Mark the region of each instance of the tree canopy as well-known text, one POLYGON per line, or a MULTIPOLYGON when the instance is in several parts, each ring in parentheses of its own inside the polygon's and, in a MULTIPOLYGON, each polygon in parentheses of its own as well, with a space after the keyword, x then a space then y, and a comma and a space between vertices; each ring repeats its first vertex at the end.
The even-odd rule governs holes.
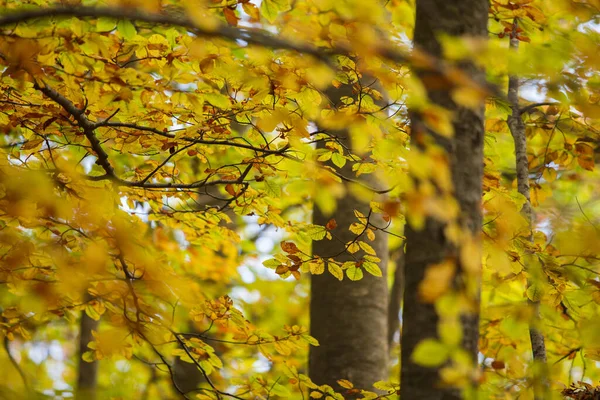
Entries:
MULTIPOLYGON (((340 376, 339 388, 313 383, 307 372, 308 350, 320 344, 309 332, 309 275, 326 275, 352 282, 374 277, 392 285, 394 256, 405 251, 405 224, 418 233, 432 220, 442 223, 444 237, 459 250, 426 267, 414 297, 439 315, 438 336, 421 341, 409 357, 418 365, 435 369, 442 385, 458 387, 466 398, 532 398, 534 387, 545 384, 554 397, 590 394, 600 379, 600 181, 597 168, 600 140, 600 4, 595 0, 490 0, 487 38, 464 27, 456 36, 438 34, 439 55, 412 46, 416 9, 415 0, 364 1, 356 0, 60 0, 0 1, 0 327, 5 346, 0 395, 9 398, 69 398, 74 391, 79 362, 98 363, 97 398, 194 399, 343 398, 395 398, 399 392, 399 340, 390 348, 389 378, 363 388, 340 376), (461 190, 443 142, 454 143, 456 116, 486 104, 482 161, 481 209, 482 229, 469 229, 462 223, 461 190), (470 313, 480 314, 478 356, 474 361, 463 348, 461 318, 470 313), (176 359, 200 371, 199 388, 187 393, 176 383, 176 359), (80 353, 76 343, 82 314, 97 322, 85 351, 80 353), (530 331, 545 339, 545 361, 531 355, 530 331), (339 206, 349 196, 361 199, 365 206, 351 210, 339 206), (439 90, 457 109, 447 108, 430 94, 439 90), (375 235, 386 235, 390 246, 382 254, 375 235), (414 120, 432 135, 418 135, 414 120), (340 218, 353 223, 338 227, 340 218)), ((430 14, 432 24, 445 16, 430 14)))

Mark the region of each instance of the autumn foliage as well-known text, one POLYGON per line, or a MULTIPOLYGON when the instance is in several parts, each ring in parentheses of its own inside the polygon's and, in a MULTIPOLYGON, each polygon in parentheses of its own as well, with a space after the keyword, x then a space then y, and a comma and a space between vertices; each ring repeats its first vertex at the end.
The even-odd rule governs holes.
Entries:
POLYGON ((390 252, 404 252, 406 224, 419 231, 430 218, 445 223, 444 235, 461 251, 427 268, 417 293, 421 302, 433 305, 441 318, 437 338, 423 341, 411 356, 417 364, 440 370, 440 385, 458 387, 466 398, 533 398, 532 388, 544 379, 552 396, 584 399, 600 381, 600 184, 597 167, 600 139, 599 4, 590 0, 490 0, 488 38, 442 36, 443 58, 410 49, 415 19, 415 1, 305 0, 152 0, 0 1, 0 335, 4 338, 0 398, 65 398, 74 392, 79 362, 98 362, 97 398, 168 399, 395 398, 399 392, 399 341, 391 348, 389 379, 364 388, 341 376, 336 389, 312 382, 306 369, 308 348, 320 344, 308 331, 308 275, 329 274, 340 281, 359 281, 368 277, 393 280, 374 246, 376 235, 388 235, 390 252), (463 228, 447 152, 411 127, 409 117, 417 114, 425 129, 446 140, 454 136, 453 113, 427 99, 431 85, 468 110, 485 104, 484 164, 481 212, 484 227, 475 236, 463 228), (507 123, 515 105, 506 97, 509 75, 521 80, 517 113, 524 123, 530 200, 518 191, 514 140, 507 123), (354 210, 344 215, 353 239, 342 243, 343 251, 314 255, 312 242, 340 243, 339 200, 351 195, 363 200, 368 212, 354 210), (473 360, 461 346, 461 316, 480 311, 479 359, 473 360), (197 390, 185 394, 176 383, 176 359, 201 371, 197 390), (81 314, 100 322, 84 352, 79 354, 76 342, 81 314), (545 336, 547 363, 533 362, 528 332, 532 325, 545 336), (462 70, 467 60, 486 72, 483 80, 462 70), (310 219, 315 208, 330 220, 321 226, 310 219), (348 90, 337 105, 331 98, 331 88, 348 90), (419 79, 413 70, 428 71, 430 79, 419 79), (510 38, 521 42, 517 52, 509 47, 510 38), (531 219, 522 211, 527 203, 533 211, 531 219), (378 184, 365 183, 364 176, 376 177, 378 184))

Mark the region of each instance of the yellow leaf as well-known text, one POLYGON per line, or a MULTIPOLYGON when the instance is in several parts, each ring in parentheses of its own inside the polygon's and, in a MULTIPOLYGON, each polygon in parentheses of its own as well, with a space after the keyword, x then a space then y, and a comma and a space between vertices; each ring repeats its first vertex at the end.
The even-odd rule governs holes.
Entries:
POLYGON ((433 105, 428 105, 428 106, 420 110, 421 117, 426 126, 438 134, 447 137, 452 137, 454 133, 454 129, 452 123, 452 113, 442 107, 433 105))
POLYGON ((480 273, 481 269, 482 254, 480 241, 478 239, 467 233, 461 245, 460 252, 461 265, 468 274, 477 275, 480 273))
POLYGON ((344 280, 343 279, 343 272, 340 266, 332 262, 328 262, 328 271, 335 277, 340 281, 344 280))
POLYGON ((375 239, 375 235, 372 229, 367 229, 366 233, 368 238, 370 241, 374 241, 375 239))
POLYGON ((349 230, 353 233, 357 235, 359 235, 363 232, 364 228, 364 225, 359 223, 355 223, 357 222, 350 224, 349 230))
POLYGON ((360 250, 360 246, 355 242, 353 242, 348 245, 347 250, 350 254, 353 254, 360 250))
POLYGON ((349 381, 345 379, 339 379, 341 380, 337 380, 338 385, 346 389, 351 389, 354 387, 352 383, 349 381))
POLYGON ((452 91, 452 98, 456 103, 468 108, 476 110, 481 107, 484 102, 486 97, 486 93, 482 90, 472 87, 466 87, 462 86, 452 91))
POLYGON ((374 276, 378 277, 382 277, 382 272, 378 265, 376 263, 370 262, 366 261, 368 262, 363 262, 362 266, 365 270, 367 272, 374 276))
POLYGON ((363 224, 367 222, 367 218, 364 215, 364 214, 357 210, 354 210, 354 214, 359 220, 363 224))
POLYGON ((309 263, 310 271, 312 274, 319 275, 323 273, 324 271, 325 264, 323 260, 323 259, 320 258, 316 260, 309 263))
POLYGON ((375 256, 376 254, 375 250, 370 245, 365 242, 361 241, 358 241, 358 243, 360 247, 365 253, 375 256))
POLYGON ((445 293, 446 293, 451 286, 456 267, 454 262, 450 260, 445 260, 440 263, 428 266, 425 272, 424 279, 419 284, 419 296, 422 301, 426 303, 432 303, 434 302, 445 293))
POLYGON ((462 327, 457 317, 454 319, 449 319, 443 320, 438 323, 438 331, 441 341, 445 344, 451 347, 455 347, 461 344, 463 334, 462 327))

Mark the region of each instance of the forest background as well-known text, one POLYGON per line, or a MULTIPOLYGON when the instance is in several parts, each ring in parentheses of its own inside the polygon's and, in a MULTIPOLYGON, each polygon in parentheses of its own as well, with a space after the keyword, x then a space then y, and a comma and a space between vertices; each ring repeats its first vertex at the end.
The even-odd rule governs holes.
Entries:
POLYGON ((112 0, 0 1, 0 149, 0 330, 4 345, 0 391, 1 398, 164 399, 375 398, 429 399, 452 398, 585 398, 595 393, 600 371, 599 279, 600 245, 598 154, 600 6, 597 0, 401 0, 377 1, 284 0, 238 1, 112 0))

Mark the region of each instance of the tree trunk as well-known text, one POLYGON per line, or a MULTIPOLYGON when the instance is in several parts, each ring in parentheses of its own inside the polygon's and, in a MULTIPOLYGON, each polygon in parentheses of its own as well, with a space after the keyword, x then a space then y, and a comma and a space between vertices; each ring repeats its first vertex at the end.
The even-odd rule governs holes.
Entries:
POLYGON ((98 328, 99 322, 89 317, 84 310, 81 317, 80 324, 79 351, 79 358, 77 383, 76 400, 94 400, 98 397, 96 396, 97 388, 98 361, 88 362, 82 360, 82 355, 89 350, 87 346, 89 342, 93 341, 92 330, 97 330, 98 328))
MULTIPOLYGON (((427 338, 436 338, 439 318, 433 304, 426 304, 418 295, 419 285, 423 279, 428 266, 452 259, 456 264, 459 275, 463 269, 459 248, 447 239, 445 229, 447 224, 428 216, 423 228, 417 231, 408 223, 405 232, 407 238, 403 316, 401 368, 401 398, 405 400, 462 399, 459 389, 438 385, 440 368, 428 368, 417 364, 410 358, 418 343, 427 338)), ((481 227, 481 204, 483 165, 484 104, 474 110, 460 106, 452 100, 450 88, 436 72, 425 70, 416 70, 417 74, 424 82, 430 101, 453 112, 454 137, 445 138, 427 129, 418 112, 413 112, 411 117, 412 137, 416 142, 415 147, 433 142, 446 150, 453 184, 453 193, 460 208, 458 223, 462 229, 479 238, 481 227)), ((443 56, 438 38, 442 34, 457 36, 465 35, 487 37, 488 0, 417 0, 416 21, 414 37, 414 47, 439 59, 443 56)), ((477 355, 478 327, 479 316, 475 312, 461 318, 463 333, 462 345, 476 361, 477 355)), ((478 82, 484 82, 484 73, 465 61, 460 66, 466 74, 478 82)))
MULTIPOLYGON (((196 364, 183 361, 177 356, 174 361, 173 370, 173 376, 172 378, 176 387, 180 389, 184 393, 189 393, 192 399, 197 394, 202 393, 197 390, 201 383, 206 382, 200 370, 196 364)), ((188 332, 197 333, 199 332, 190 322, 188 332)))
MULTIPOLYGON (((509 76, 508 99, 513 113, 508 118, 507 123, 514 140, 516 161, 517 185, 519 193, 525 197, 526 201, 521 211, 529 223, 529 241, 533 243, 533 214, 530 197, 529 169, 527 153, 527 143, 526 130, 519 104, 519 78, 515 75, 509 76)), ((542 365, 537 367, 543 370, 547 361, 545 339, 539 328, 541 318, 539 301, 527 299, 534 311, 534 323, 529 327, 529 331, 533 360, 542 365)), ((534 367, 534 399, 540 400, 548 396, 549 383, 544 374, 540 375, 534 367)), ((518 51, 520 41, 517 37, 518 19, 514 19, 510 40, 510 47, 514 52, 518 51)), ((537 275, 528 264, 526 268, 529 275, 527 285, 528 287, 534 284, 531 277, 537 275)))
POLYGON ((393 344, 395 335, 400 327, 399 312, 400 312, 404 288, 404 264, 405 258, 403 246, 402 246, 393 257, 395 266, 394 277, 391 289, 388 313, 388 345, 390 349, 393 344))
MULTIPOLYGON (((335 382, 340 379, 348 379, 358 388, 371 389, 374 382, 388 379, 387 370, 388 351, 387 338, 388 291, 387 280, 387 235, 377 231, 375 241, 368 243, 373 247, 381 261, 379 265, 384 277, 375 277, 366 272, 361 281, 351 281, 345 276, 341 282, 326 270, 322 275, 311 275, 311 299, 310 310, 311 334, 320 342, 320 346, 310 348, 309 372, 310 378, 317 384, 328 384, 338 391, 341 387, 335 382)), ((369 203, 356 198, 348 191, 337 203, 337 209, 333 216, 325 216, 315 205, 312 223, 324 226, 331 218, 335 218, 338 226, 330 232, 336 237, 332 240, 324 240, 313 242, 313 254, 326 259, 341 253, 335 260, 340 262, 354 260, 353 256, 344 251, 344 244, 355 239, 357 235, 349 231, 349 226, 358 220, 353 211, 357 210, 365 215, 369 215, 369 203)), ((340 104, 340 97, 346 95, 352 96, 351 88, 344 84, 338 89, 330 89, 327 94, 334 105, 340 104)), ((351 164, 349 161, 341 170, 331 163, 330 166, 346 177, 354 177, 351 164)), ((350 146, 347 132, 334 132, 346 146, 350 146)), ((372 175, 367 175, 362 181, 372 187, 376 187, 377 183, 372 175)), ((381 227, 386 225, 380 218, 371 216, 371 222, 381 227)), ((357 259, 362 258, 363 252, 354 253, 357 259)), ((360 239, 369 242, 366 238, 360 239)))

